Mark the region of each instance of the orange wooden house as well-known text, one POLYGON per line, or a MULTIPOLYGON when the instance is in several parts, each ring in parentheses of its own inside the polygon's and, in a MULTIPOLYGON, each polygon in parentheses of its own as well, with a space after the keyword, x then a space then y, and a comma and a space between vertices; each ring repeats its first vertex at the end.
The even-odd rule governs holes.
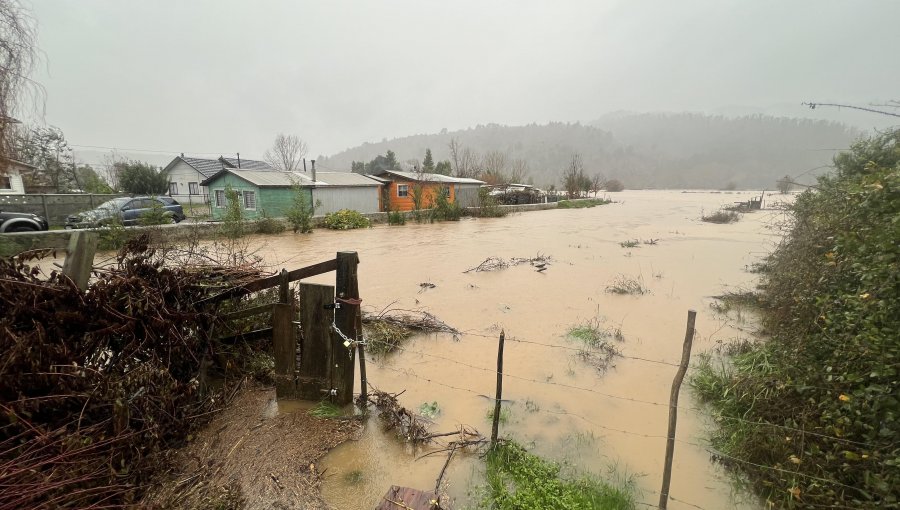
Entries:
POLYGON ((478 192, 484 182, 476 179, 452 177, 440 174, 436 174, 390 170, 385 170, 376 175, 384 182, 384 193, 386 200, 382 199, 382 206, 385 210, 398 211, 409 211, 415 209, 413 198, 417 188, 422 188, 422 201, 421 208, 426 209, 432 207, 439 193, 443 193, 451 203, 456 203, 463 207, 472 207, 478 205, 478 192))

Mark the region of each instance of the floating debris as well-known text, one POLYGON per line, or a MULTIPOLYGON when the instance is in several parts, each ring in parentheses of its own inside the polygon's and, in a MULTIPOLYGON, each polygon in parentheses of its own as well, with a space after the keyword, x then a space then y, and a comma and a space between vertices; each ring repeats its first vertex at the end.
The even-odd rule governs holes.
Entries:
POLYGON ((467 270, 463 273, 476 272, 483 272, 500 270, 512 266, 516 266, 524 264, 529 264, 539 269, 538 273, 546 269, 546 266, 551 263, 552 257, 539 254, 537 256, 530 258, 513 257, 507 261, 499 257, 490 257, 478 265, 467 270))

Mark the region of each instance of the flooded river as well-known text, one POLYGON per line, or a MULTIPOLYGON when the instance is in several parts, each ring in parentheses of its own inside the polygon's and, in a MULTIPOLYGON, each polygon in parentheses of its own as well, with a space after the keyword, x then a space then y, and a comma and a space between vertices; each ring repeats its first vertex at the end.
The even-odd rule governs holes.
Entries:
MULTIPOLYGON (((350 232, 316 231, 311 235, 286 234, 259 240, 267 260, 293 268, 327 259, 343 249, 360 253, 359 292, 370 311, 390 307, 427 310, 465 333, 456 339, 446 334, 416 336, 399 352, 372 360, 368 367, 369 381, 381 390, 403 393, 400 403, 412 409, 436 401, 440 411, 431 430, 448 432, 463 424, 490 435, 489 411, 495 384, 497 337, 501 328, 506 331, 504 397, 512 402, 500 433, 532 447, 536 452, 589 472, 632 479, 640 501, 656 505, 662 470, 669 394, 675 367, 632 358, 677 363, 680 358, 688 309, 698 310, 694 354, 714 349, 718 342, 746 336, 747 324, 718 315, 710 307, 712 295, 752 285, 754 278, 745 268, 765 256, 779 239, 770 225, 781 218, 781 212, 766 210, 746 215, 737 224, 721 225, 699 222, 700 214, 751 196, 749 192, 721 193, 666 191, 628 191, 612 196, 619 203, 588 209, 529 212, 498 219, 465 219, 459 222, 375 228, 350 232), (604 375, 577 356, 578 341, 565 337, 569 327, 597 318, 625 336, 617 345, 624 356, 604 375), (543 274, 526 264, 494 272, 463 273, 490 257, 533 257, 539 254, 553 258, 543 274), (622 275, 637 280, 650 291, 642 295, 614 295, 605 290, 612 280, 622 275), (625 249, 620 242, 653 239, 655 243, 625 249), (424 281, 435 286, 422 291, 424 281)), ((326 500, 337 509, 373 508, 391 484, 432 489, 446 456, 416 458, 430 450, 410 448, 382 431, 377 420, 370 420, 360 440, 341 445, 324 458, 326 500)), ((686 384, 682 391, 671 494, 674 498, 708 509, 759 507, 733 494, 729 480, 702 446, 708 417, 686 408, 697 407, 686 384)), ((481 461, 460 455, 451 462, 446 479, 454 508, 473 507, 473 488, 481 482, 481 461)), ((333 273, 312 281, 333 283, 333 273)), ((692 508, 675 500, 669 508, 692 508)))

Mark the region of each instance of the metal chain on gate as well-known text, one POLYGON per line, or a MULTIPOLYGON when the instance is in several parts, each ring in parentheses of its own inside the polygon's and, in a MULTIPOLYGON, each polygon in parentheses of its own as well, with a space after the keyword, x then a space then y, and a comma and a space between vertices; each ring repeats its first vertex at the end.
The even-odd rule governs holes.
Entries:
MULTIPOLYGON (((354 339, 347 336, 337 325, 333 317, 332 324, 332 328, 343 340, 343 344, 348 350, 348 355, 352 358, 353 352, 357 346, 366 346, 368 343, 364 333, 362 333, 362 340, 354 339)), ((341 303, 358 306, 361 304, 362 300, 358 298, 354 298, 346 299, 338 297, 335 301, 335 308, 340 308, 341 303)))

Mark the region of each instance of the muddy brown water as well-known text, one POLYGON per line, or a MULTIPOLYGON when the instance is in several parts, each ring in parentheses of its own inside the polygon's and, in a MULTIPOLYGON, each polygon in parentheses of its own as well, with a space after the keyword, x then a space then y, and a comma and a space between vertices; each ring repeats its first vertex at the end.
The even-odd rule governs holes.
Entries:
MULTIPOLYGON (((538 344, 578 347, 578 341, 565 337, 569 327, 599 317, 608 328, 620 328, 625 338, 618 346, 623 355, 675 363, 680 359, 688 309, 698 310, 694 354, 714 349, 719 342, 749 336, 747 317, 724 317, 711 309, 712 297, 727 290, 752 287, 755 276, 745 269, 771 251, 780 234, 770 227, 784 216, 777 210, 758 211, 729 226, 699 222, 700 214, 755 195, 749 192, 628 191, 612 196, 619 203, 588 209, 528 212, 497 219, 465 219, 459 222, 374 228, 349 232, 316 231, 303 237, 290 234, 259 239, 258 247, 270 262, 292 268, 323 260, 342 250, 358 251, 360 294, 370 311, 387 307, 427 310, 466 333, 456 338, 445 334, 416 336, 402 351, 374 359, 368 366, 369 382, 384 391, 403 392, 400 403, 414 409, 427 402, 437 402, 440 411, 431 430, 441 433, 465 424, 489 435, 488 413, 495 384, 497 337, 501 328, 506 331, 504 399, 509 399, 509 416, 500 433, 533 447, 536 452, 587 472, 634 481, 639 501, 656 504, 662 471, 669 393, 676 367, 627 358, 617 360, 614 367, 603 375, 572 351, 538 344), (527 264, 494 272, 463 273, 489 257, 534 257, 538 254, 553 257, 549 269, 540 274, 527 264), (640 281, 650 292, 639 297, 606 293, 606 286, 620 274, 640 281), (619 243, 635 239, 657 243, 624 249, 619 243), (421 291, 423 281, 436 287, 421 291)), ((337 509, 373 508, 391 484, 432 489, 445 456, 420 457, 434 448, 413 448, 381 430, 377 420, 370 420, 359 440, 340 445, 323 460, 325 499, 337 509)), ((760 507, 751 497, 734 493, 728 477, 703 446, 708 415, 685 409, 680 414, 671 491, 672 497, 707 509, 760 507)), ((455 456, 445 477, 454 508, 473 507, 482 479, 482 463, 474 456, 455 456)), ((685 408, 698 406, 686 384, 679 404, 685 408)), ((312 280, 331 284, 334 275, 324 275, 312 280)), ((669 508, 693 508, 674 500, 669 508)))

